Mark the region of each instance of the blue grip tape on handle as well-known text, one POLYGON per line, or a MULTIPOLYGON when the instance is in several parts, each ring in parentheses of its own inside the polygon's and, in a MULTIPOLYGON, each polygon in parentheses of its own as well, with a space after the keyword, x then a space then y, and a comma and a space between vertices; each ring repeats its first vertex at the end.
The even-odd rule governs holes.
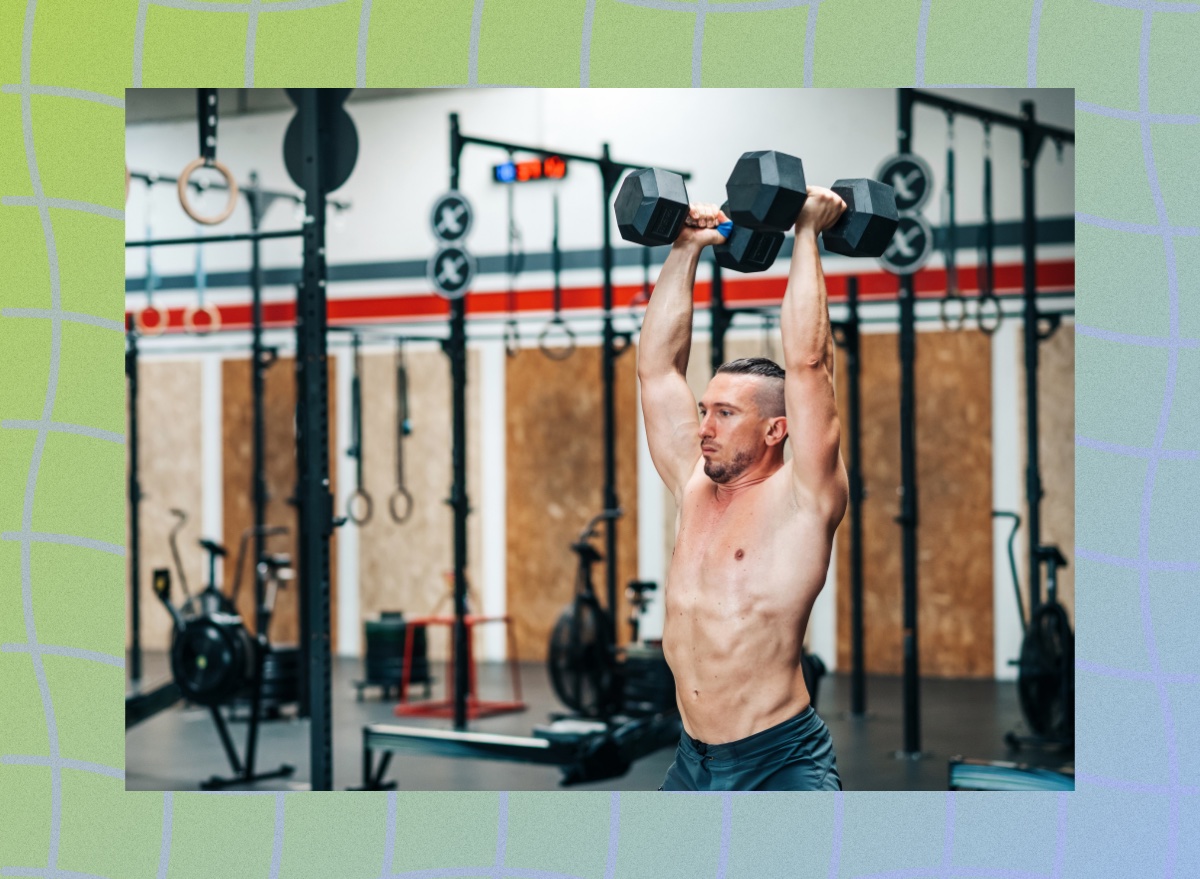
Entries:
POLYGON ((732 222, 728 220, 719 224, 716 229, 724 238, 729 238, 734 226, 732 222))

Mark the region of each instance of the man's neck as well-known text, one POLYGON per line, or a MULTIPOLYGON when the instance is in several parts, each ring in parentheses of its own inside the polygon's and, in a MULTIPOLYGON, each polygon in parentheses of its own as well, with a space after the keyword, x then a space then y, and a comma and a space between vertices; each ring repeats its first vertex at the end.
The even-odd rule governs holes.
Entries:
POLYGON ((783 463, 782 457, 770 456, 750 467, 731 481, 726 483, 714 483, 714 495, 719 502, 727 503, 746 491, 763 482, 779 470, 783 463))

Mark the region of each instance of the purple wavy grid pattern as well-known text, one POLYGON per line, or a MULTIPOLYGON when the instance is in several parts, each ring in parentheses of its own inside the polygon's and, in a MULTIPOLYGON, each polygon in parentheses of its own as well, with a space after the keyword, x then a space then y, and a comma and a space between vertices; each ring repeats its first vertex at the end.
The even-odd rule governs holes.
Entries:
MULTIPOLYGON (((1077 101, 1076 111, 1138 123, 1141 133, 1144 164, 1156 211, 1156 224, 1136 224, 1079 212, 1076 221, 1132 235, 1156 236, 1162 240, 1168 279, 1170 331, 1166 338, 1144 337, 1080 324, 1076 332, 1115 344, 1166 349, 1169 362, 1154 439, 1149 449, 1118 446, 1080 435, 1077 445, 1111 455, 1139 457, 1148 463, 1140 504, 1138 557, 1122 558, 1080 545, 1076 557, 1138 572, 1144 642, 1151 664, 1151 673, 1117 669, 1081 659, 1077 666, 1082 673, 1154 684, 1168 745, 1170 785, 1149 785, 1085 773, 1078 777, 1081 792, 1091 786, 1168 799, 1165 876, 1174 878, 1180 843, 1179 798, 1196 796, 1196 788, 1179 784, 1179 750, 1168 684, 1196 684, 1197 675, 1164 675, 1149 602, 1149 574, 1159 571, 1196 573, 1197 564, 1159 561, 1149 558, 1150 512, 1158 465, 1163 460, 1196 460, 1197 450, 1164 448, 1166 429, 1176 403, 1178 351, 1198 347, 1200 340, 1179 336, 1179 281, 1174 239, 1199 235, 1198 228, 1170 225, 1157 172, 1150 126, 1159 124, 1196 125, 1196 115, 1153 114, 1148 107, 1150 32, 1153 15, 1196 14, 1200 5, 1132 0, 1091 0, 1100 4, 1142 12, 1138 111, 1133 112, 1077 101)), ((3 755, 3 762, 50 766, 52 797, 49 862, 45 869, 4 868, 3 875, 59 876, 57 856, 61 818, 61 769, 72 768, 122 779, 123 770, 61 759, 54 713, 41 657, 47 654, 118 665, 122 661, 63 645, 39 644, 32 614, 32 588, 29 559, 31 543, 42 540, 68 543, 97 551, 123 553, 123 548, 69 535, 37 534, 31 528, 35 486, 47 433, 80 427, 56 424, 51 418, 58 379, 58 351, 62 321, 76 321, 121 331, 117 322, 64 311, 60 308, 56 242, 48 208, 64 208, 120 217, 110 209, 45 197, 38 174, 29 98, 36 93, 124 106, 108 96, 30 82, 30 49, 36 0, 26 5, 20 84, 4 84, 3 92, 21 95, 25 156, 35 196, 4 198, 4 206, 33 206, 39 210, 50 265, 51 309, 5 309, 0 316, 51 320, 51 365, 41 420, 3 423, 5 429, 37 431, 35 450, 28 469, 22 530, 2 535, 21 544, 23 597, 27 642, 1 645, 4 650, 30 653, 38 683, 50 745, 50 757, 3 755)), ((956 794, 946 794, 945 847, 941 866, 870 874, 875 879, 916 875, 1021 877, 1061 875, 1067 835, 1067 795, 1058 795, 1055 861, 1043 872, 953 867, 949 862, 953 847, 956 794)), ((636 5, 695 14, 700 35, 705 15, 803 5, 811 11, 804 81, 811 83, 811 44, 820 0, 790 3, 785 0, 712 5, 702 0, 620 0, 636 5)), ((153 0, 154 4, 257 17, 271 11, 308 8, 346 0, 292 0, 215 5, 194 0, 153 0)), ((468 867, 394 874, 388 872, 394 845, 396 798, 392 794, 387 801, 389 820, 381 876, 387 879, 461 875, 468 867)), ((841 852, 849 842, 843 822, 844 794, 831 797, 835 820, 829 876, 841 876, 841 852)), ((729 861, 735 796, 723 795, 720 856, 714 875, 724 878, 729 861)), ((494 875, 550 876, 503 866, 508 816, 506 795, 501 797, 494 875)), ((1036 0, 1031 15, 1026 84, 1037 86, 1038 30, 1045 2, 1036 0)), ((613 794, 606 879, 614 875, 619 837, 620 798, 613 794)), ((163 812, 163 849, 158 875, 165 876, 170 851, 172 794, 165 794, 163 812)), ((933 0, 922 0, 917 61, 917 84, 924 84, 924 40, 933 0)), ((365 50, 371 10, 371 0, 363 0, 359 46, 359 84, 365 83, 365 50)), ((272 877, 277 876, 283 836, 283 795, 276 796, 276 829, 273 841, 272 877)), ((145 14, 151 0, 139 4, 134 73, 135 85, 140 83, 145 14)), ((475 0, 471 46, 471 82, 477 69, 478 32, 485 0, 475 0)), ((253 84, 254 30, 247 35, 246 84, 253 84)), ((581 83, 586 84, 589 46, 586 27, 580 67, 581 83)), ((121 442, 122 437, 95 435, 95 440, 121 442)))

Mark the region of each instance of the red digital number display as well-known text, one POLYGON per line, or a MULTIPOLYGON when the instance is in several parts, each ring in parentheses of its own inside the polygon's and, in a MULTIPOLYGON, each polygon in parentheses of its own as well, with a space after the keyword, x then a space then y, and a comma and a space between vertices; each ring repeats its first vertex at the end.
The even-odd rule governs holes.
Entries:
POLYGON ((508 162, 494 166, 494 179, 501 183, 511 183, 528 182, 541 179, 564 179, 568 166, 563 158, 556 156, 549 156, 542 159, 534 159, 517 162, 508 162))

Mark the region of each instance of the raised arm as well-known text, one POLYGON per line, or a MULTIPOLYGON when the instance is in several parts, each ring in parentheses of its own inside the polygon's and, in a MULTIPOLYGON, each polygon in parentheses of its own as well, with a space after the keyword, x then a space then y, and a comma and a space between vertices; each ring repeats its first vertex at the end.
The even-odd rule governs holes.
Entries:
POLYGON ((814 512, 836 526, 844 514, 848 496, 846 473, 840 454, 840 424, 834 394, 834 349, 825 286, 816 237, 838 219, 846 205, 833 191, 809 186, 807 199, 796 224, 794 248, 786 292, 781 308, 781 331, 783 341, 787 421, 792 448, 792 478, 794 493, 801 508, 814 512))
POLYGON ((641 331, 638 353, 638 373, 648 446, 657 471, 677 501, 700 456, 698 415, 696 400, 685 379, 692 336, 693 292, 697 266, 704 246, 725 240, 714 228, 721 217, 715 206, 693 206, 684 229, 673 245, 660 273, 648 306, 641 331))

